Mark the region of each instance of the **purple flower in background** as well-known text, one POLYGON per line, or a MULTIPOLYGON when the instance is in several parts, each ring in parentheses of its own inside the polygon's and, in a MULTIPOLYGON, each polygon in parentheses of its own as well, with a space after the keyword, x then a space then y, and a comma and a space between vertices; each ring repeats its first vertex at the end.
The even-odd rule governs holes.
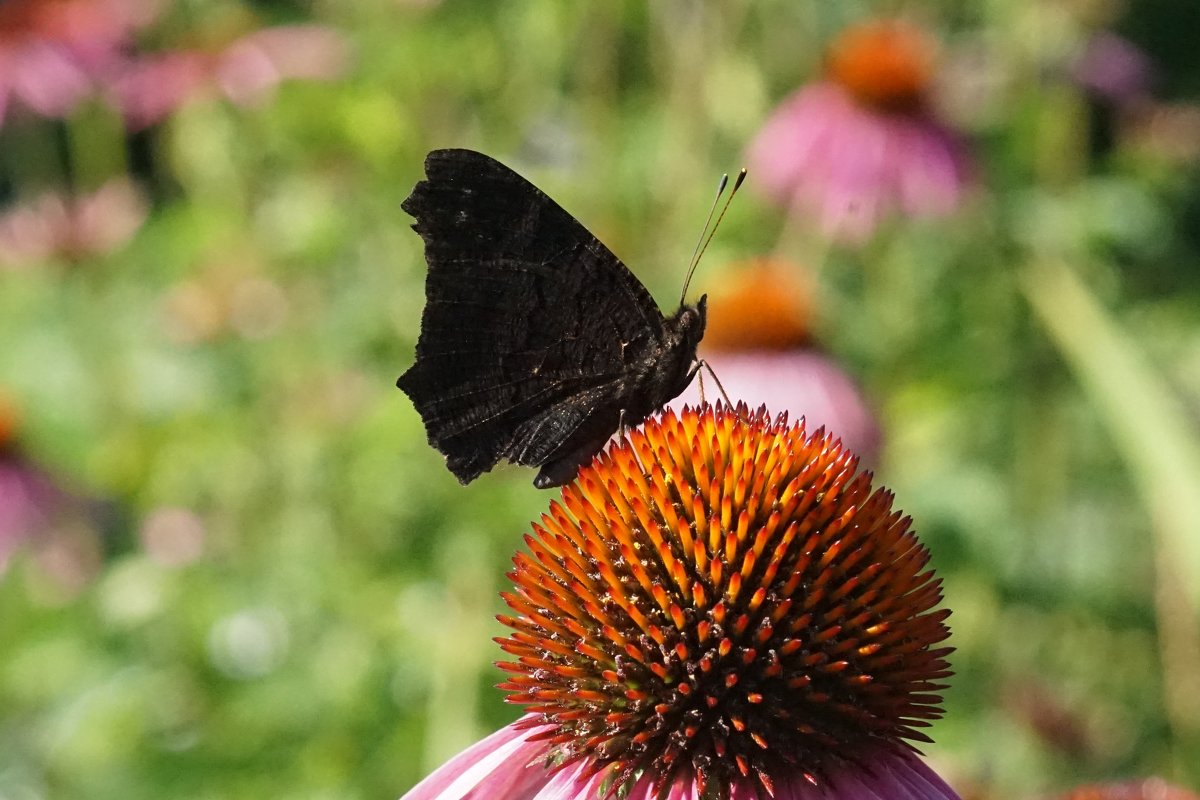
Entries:
POLYGON ((21 453, 16 441, 19 424, 15 407, 0 394, 0 572, 5 567, 10 556, 19 545, 39 532, 49 529, 64 507, 72 503, 73 499, 47 472, 34 464, 21 453))
POLYGON ((142 57, 127 64, 110 80, 109 93, 113 103, 122 113, 130 127, 139 129, 161 122, 186 103, 207 97, 220 96, 243 106, 264 102, 281 82, 291 79, 333 79, 344 72, 347 60, 347 44, 336 31, 320 25, 296 25, 262 29, 243 36, 217 52, 183 50, 142 57))
POLYGON ((4 121, 14 101, 43 116, 62 117, 94 89, 93 76, 117 63, 131 30, 153 17, 154 5, 144 0, 4 0, 0 5, 0 124, 4 121))
POLYGON ((4 574, 14 553, 24 545, 29 549, 42 574, 56 590, 57 599, 70 599, 93 578, 100 566, 101 550, 100 533, 105 520, 112 510, 111 504, 77 494, 58 476, 25 453, 19 445, 17 409, 0 390, 0 577, 4 574))
POLYGON ((1200 800, 1200 795, 1183 787, 1171 784, 1161 778, 1154 777, 1117 783, 1095 784, 1079 787, 1059 796, 1057 800, 1200 800))
MULTIPOLYGON (((718 291, 710 294, 707 330, 699 354, 708 362, 733 402, 743 401, 753 409, 763 404, 777 411, 787 411, 794 420, 803 417, 811 430, 822 426, 868 464, 876 464, 882 439, 879 424, 855 381, 836 360, 816 347, 810 337, 809 322, 813 312, 809 306, 810 293, 797 278, 800 269, 791 264, 761 260, 740 266, 718 291)), ((700 403, 700 380, 693 381, 675 403, 700 403)), ((703 375, 705 400, 719 400, 719 389, 703 375)))
POLYGON ((1118 108, 1138 107, 1149 101, 1153 84, 1154 70, 1151 60, 1145 53, 1130 41, 1116 34, 1106 31, 1102 31, 1092 36, 1071 68, 1071 73, 1076 82, 1098 97, 1118 108))
POLYGON ((19 545, 39 532, 51 527, 59 511, 73 501, 45 471, 32 464, 11 444, 0 445, 0 571, 5 567, 10 556, 19 545))
POLYGON ((958 136, 934 117, 926 96, 933 74, 934 48, 922 31, 899 21, 874 21, 850 28, 835 41, 828 56, 826 78, 799 89, 776 109, 752 144, 747 158, 757 183, 776 201, 797 213, 815 212, 828 235, 851 240, 864 240, 887 215, 897 212, 913 216, 947 215, 959 205, 967 187, 968 162, 964 145, 958 136))
POLYGON ((1112 143, 1100 138, 1102 144, 1127 148, 1162 162, 1169 167, 1193 164, 1200 160, 1200 104, 1188 100, 1172 101, 1156 97, 1154 92, 1158 69, 1151 56, 1131 41, 1110 31, 1099 31, 1090 38, 1069 66, 1069 77, 1094 100, 1101 113, 1094 122, 1101 137, 1112 137, 1112 143))
POLYGON ((94 192, 78 196, 49 191, 31 202, 0 213, 0 269, 17 269, 60 258, 72 261, 110 253, 128 242, 145 221, 148 211, 146 200, 132 182, 119 177, 106 183, 94 192))
POLYGON ((44 473, 30 466, 17 450, 15 442, 17 422, 15 409, 0 395, 0 572, 4 569, 13 551, 39 528, 47 524, 54 508, 62 502, 62 492, 44 473))

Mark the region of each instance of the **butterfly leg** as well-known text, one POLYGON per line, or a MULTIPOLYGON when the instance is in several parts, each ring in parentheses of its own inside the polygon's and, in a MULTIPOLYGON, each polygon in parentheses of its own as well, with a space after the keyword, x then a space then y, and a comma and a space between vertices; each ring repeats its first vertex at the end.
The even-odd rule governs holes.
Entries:
POLYGON ((693 372, 700 372, 701 403, 704 403, 703 382, 703 374, 702 369, 708 372, 716 384, 722 398, 729 408, 733 409, 734 405, 715 372, 707 361, 703 359, 698 359, 696 363, 692 368, 693 372))

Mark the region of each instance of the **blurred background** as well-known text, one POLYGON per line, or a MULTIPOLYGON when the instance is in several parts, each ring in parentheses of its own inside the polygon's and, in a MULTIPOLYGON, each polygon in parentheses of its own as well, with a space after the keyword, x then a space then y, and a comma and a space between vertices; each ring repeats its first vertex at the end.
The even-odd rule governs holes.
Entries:
POLYGON ((671 312, 718 176, 746 164, 752 171, 691 285, 712 296, 712 330, 704 348, 735 395, 824 424, 852 443, 912 518, 946 584, 956 673, 927 755, 964 797, 1053 797, 1080 783, 1156 776, 1200 789, 1200 88, 1200 5, 1163 0, 995 0, 991 2, 607 2, 444 0, 0 0, 0 798, 372 798, 397 796, 446 757, 518 715, 495 688, 503 574, 525 531, 554 495, 532 489, 533 470, 502 468, 464 489, 446 470, 394 379, 411 363, 424 298, 422 245, 399 208, 433 147, 464 146, 488 152, 530 178, 608 243, 671 312))

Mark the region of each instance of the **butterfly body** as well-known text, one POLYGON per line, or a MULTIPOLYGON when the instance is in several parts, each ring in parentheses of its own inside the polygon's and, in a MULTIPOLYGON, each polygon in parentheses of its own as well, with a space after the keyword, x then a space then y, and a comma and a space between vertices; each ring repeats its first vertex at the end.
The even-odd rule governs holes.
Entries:
POLYGON ((446 456, 448 468, 465 484, 503 460, 541 468, 534 482, 540 489, 566 483, 603 445, 621 424, 636 425, 677 395, 691 382, 706 318, 705 299, 665 318, 647 291, 626 267, 576 220, 529 182, 492 158, 467 150, 438 150, 426 157, 426 180, 419 182, 401 207, 416 218, 413 228, 423 237, 429 271, 416 362, 397 382, 422 416, 431 444, 446 456))

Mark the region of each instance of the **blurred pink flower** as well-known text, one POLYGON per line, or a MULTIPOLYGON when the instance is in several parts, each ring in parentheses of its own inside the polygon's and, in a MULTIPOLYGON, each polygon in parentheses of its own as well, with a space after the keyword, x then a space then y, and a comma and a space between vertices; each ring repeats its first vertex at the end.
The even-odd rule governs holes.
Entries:
POLYGON ((1154 777, 1117 783, 1096 784, 1079 787, 1060 796, 1060 800, 1200 800, 1200 794, 1179 786, 1170 784, 1161 778, 1154 777))
POLYGON ((101 559, 101 532, 105 519, 114 508, 111 504, 76 494, 59 477, 24 453, 18 442, 18 422, 15 407, 0 391, 0 577, 4 573, 14 552, 25 545, 31 552, 33 561, 55 591, 42 599, 61 601, 75 596, 97 574, 101 559))
POLYGON ((59 502, 57 489, 47 478, 45 474, 31 469, 14 455, 0 450, 0 571, 4 568, 13 551, 39 528, 48 524, 49 513, 59 502))
POLYGON ((45 471, 32 464, 11 445, 0 445, 0 571, 4 568, 13 551, 23 542, 41 530, 48 529, 63 506, 70 504, 72 500, 45 471))
POLYGON ((74 498, 56 482, 49 473, 35 464, 22 453, 16 442, 18 425, 16 407, 0 394, 0 573, 4 568, 13 551, 25 541, 39 533, 50 529, 63 510, 74 503, 74 498))
MULTIPOLYGON (((835 359, 814 348, 798 348, 790 351, 702 352, 701 356, 708 362, 733 402, 742 401, 754 407, 764 404, 774 410, 788 412, 791 419, 803 418, 810 429, 824 428, 868 465, 877 465, 882 439, 880 427, 857 384, 835 359)), ((674 403, 698 404, 700 400, 699 381, 694 381, 674 403)), ((721 397, 718 388, 705 378, 704 383, 705 399, 711 402, 721 397)))
POLYGON ((1112 132, 1101 130, 1114 138, 1115 146, 1124 146, 1171 166, 1190 165, 1200 160, 1200 105, 1187 101, 1168 101, 1154 96, 1158 69, 1152 58, 1131 41, 1110 31, 1099 31, 1090 38, 1070 66, 1070 77, 1096 101, 1100 114, 1093 125, 1110 127, 1112 132))
POLYGON ((0 5, 0 124, 4 121, 13 99, 42 116, 59 117, 70 112, 94 87, 94 76, 117 62, 130 31, 153 17, 155 6, 148 0, 4 0, 0 5))
POLYGON ((19 452, 15 443, 17 421, 15 408, 0 394, 0 572, 4 569, 12 552, 38 529, 47 525, 55 507, 62 504, 63 493, 45 473, 29 464, 19 452))
POLYGON ((205 528, 203 520, 193 511, 179 507, 160 507, 150 513, 143 519, 138 531, 138 536, 143 549, 150 559, 163 566, 177 567, 192 563, 203 555, 205 540, 205 528))
POLYGON ((801 88, 780 105, 751 144, 748 160, 757 185, 778 202, 798 213, 816 212, 826 233, 843 239, 862 240, 871 234, 882 219, 895 212, 913 216, 948 215, 962 200, 967 185, 968 163, 964 144, 956 134, 936 119, 925 97, 933 74, 933 47, 920 30, 899 21, 876 21, 850 28, 833 44, 827 62, 826 79, 801 88))
POLYGON ((110 82, 109 93, 115 106, 121 111, 130 127, 139 129, 161 122, 181 106, 195 99, 220 96, 241 105, 264 103, 278 84, 289 79, 334 79, 346 69, 347 53, 345 41, 335 30, 319 25, 296 25, 262 29, 246 35, 216 53, 197 50, 183 50, 145 57, 128 63, 110 82))
POLYGON ((1149 101, 1154 81, 1154 66, 1148 55, 1127 39, 1108 31, 1100 31, 1090 38, 1080 54, 1071 66, 1071 74, 1077 83, 1098 97, 1118 108, 1140 107, 1149 101))
MULTIPOLYGON (((842 366, 812 342, 808 326, 812 312, 808 306, 810 293, 798 278, 801 269, 788 263, 761 260, 741 266, 709 299, 708 326, 699 354, 709 363, 732 402, 744 401, 752 409, 764 404, 775 411, 787 411, 791 419, 805 418, 809 430, 823 427, 869 465, 877 463, 882 437, 880 426, 861 390, 842 366)), ((720 398, 720 390, 703 374, 673 404, 699 404, 703 378, 705 400, 712 402, 720 398)))
POLYGON ((57 192, 47 192, 31 202, 0 214, 0 268, 18 269, 58 258, 73 260, 112 252, 129 241, 145 221, 148 211, 146 201, 134 184, 122 177, 108 182, 94 192, 79 196, 70 196, 57 192))

